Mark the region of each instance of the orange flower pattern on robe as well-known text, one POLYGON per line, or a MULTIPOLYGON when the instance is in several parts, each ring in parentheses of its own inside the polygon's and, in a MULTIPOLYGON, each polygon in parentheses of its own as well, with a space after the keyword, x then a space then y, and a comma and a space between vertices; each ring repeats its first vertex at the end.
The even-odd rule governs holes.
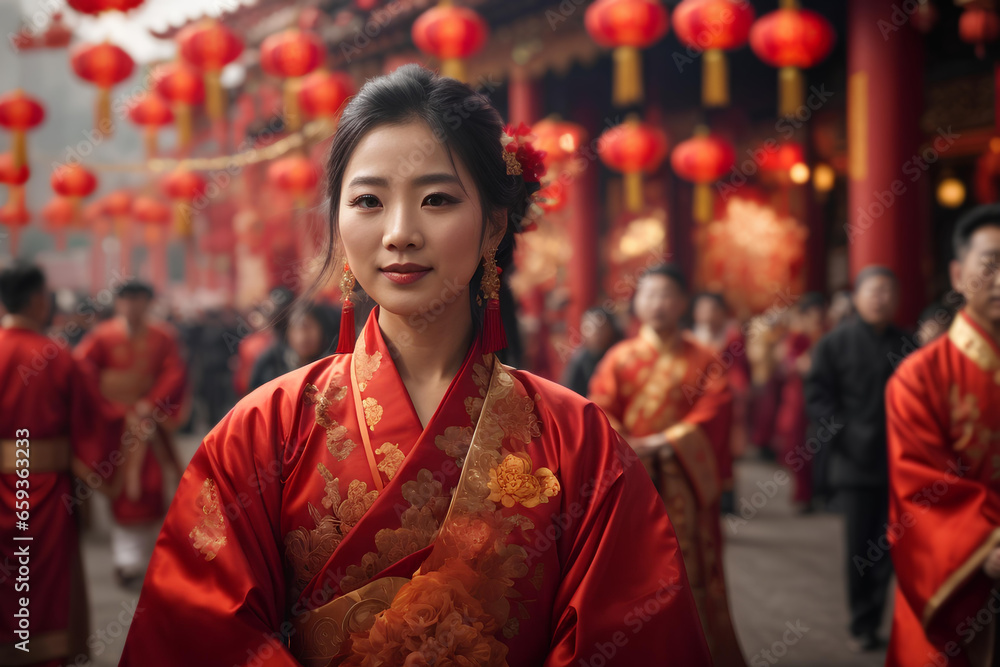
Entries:
POLYGON ((507 456, 502 462, 490 471, 489 487, 491 492, 488 499, 493 502, 500 502, 506 507, 513 507, 517 502, 527 508, 532 508, 542 503, 546 503, 559 492, 560 486, 552 471, 547 468, 541 468, 532 474, 533 465, 529 455, 523 452, 518 452, 507 456))

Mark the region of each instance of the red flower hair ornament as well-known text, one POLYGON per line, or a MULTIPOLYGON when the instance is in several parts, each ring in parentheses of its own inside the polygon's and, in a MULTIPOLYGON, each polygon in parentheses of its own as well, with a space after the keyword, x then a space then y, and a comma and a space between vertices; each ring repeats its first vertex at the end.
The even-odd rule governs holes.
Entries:
POLYGON ((525 213, 518 226, 520 231, 531 231, 537 227, 536 219, 544 212, 536 203, 535 195, 541 188, 540 180, 547 170, 542 160, 547 153, 534 148, 530 142, 533 136, 529 127, 523 122, 516 126, 506 125, 500 138, 503 149, 502 155, 507 167, 506 171, 508 175, 522 177, 529 195, 529 202, 525 213))

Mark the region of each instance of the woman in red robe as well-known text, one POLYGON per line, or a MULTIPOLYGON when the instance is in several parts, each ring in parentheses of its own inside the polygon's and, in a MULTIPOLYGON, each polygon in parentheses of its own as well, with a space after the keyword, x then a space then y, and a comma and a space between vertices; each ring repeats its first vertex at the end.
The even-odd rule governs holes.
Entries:
POLYGON ((481 94, 413 65, 369 82, 345 109, 332 145, 328 174, 332 226, 347 262, 345 293, 354 277, 377 304, 355 344, 350 307, 345 307, 339 353, 274 380, 249 395, 208 435, 186 471, 158 542, 122 658, 122 665, 546 665, 553 667, 608 664, 707 665, 711 663, 673 529, 645 472, 596 406, 562 387, 499 364, 492 352, 499 348, 496 265, 505 266, 537 180, 537 156, 518 133, 503 134, 498 114, 481 94))

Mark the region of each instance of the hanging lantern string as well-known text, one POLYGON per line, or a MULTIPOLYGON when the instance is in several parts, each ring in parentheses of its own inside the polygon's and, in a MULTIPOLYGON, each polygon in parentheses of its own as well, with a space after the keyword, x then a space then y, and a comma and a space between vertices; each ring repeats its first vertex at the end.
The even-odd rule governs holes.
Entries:
MULTIPOLYGON (((220 171, 235 167, 242 167, 272 160, 310 144, 322 141, 334 133, 337 125, 331 119, 321 118, 306 124, 301 130, 274 143, 260 148, 252 148, 232 155, 207 158, 193 158, 177 159, 157 158, 138 163, 87 163, 87 168, 93 171, 112 172, 134 172, 138 170, 160 173, 181 169, 189 171, 220 171)), ((59 161, 53 156, 44 156, 45 160, 59 161)))

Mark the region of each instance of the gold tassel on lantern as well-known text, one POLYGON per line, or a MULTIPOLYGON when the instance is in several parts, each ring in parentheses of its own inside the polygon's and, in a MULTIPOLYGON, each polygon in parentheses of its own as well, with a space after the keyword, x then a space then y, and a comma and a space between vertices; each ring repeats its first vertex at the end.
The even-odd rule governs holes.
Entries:
POLYGON ((614 66, 613 95, 613 102, 615 106, 622 107, 641 102, 643 98, 641 51, 634 47, 621 46, 615 49, 613 53, 614 66))
POLYGON ((442 61, 440 72, 442 76, 455 79, 462 82, 466 82, 466 73, 463 59, 457 58, 447 58, 442 61))
POLYGON ((26 133, 22 130, 14 130, 12 134, 13 169, 18 170, 27 163, 27 140, 26 133))
POLYGON ((720 49, 707 49, 703 56, 702 103, 704 107, 725 107, 729 105, 728 68, 724 51, 720 49))
POLYGON ((623 182, 625 205, 626 210, 630 212, 637 213, 641 211, 643 207, 643 184, 641 172, 628 172, 623 175, 623 182))
POLYGON ((779 115, 786 116, 794 114, 804 104, 804 83, 801 69, 794 67, 782 67, 779 71, 779 115))
POLYGON ((223 119, 225 112, 225 92, 222 86, 220 78, 220 72, 216 71, 206 71, 204 75, 204 79, 206 95, 206 107, 207 115, 213 120, 218 120, 223 119))
POLYGON ((286 129, 290 131, 296 131, 300 129, 301 125, 301 115, 298 103, 298 93, 301 86, 301 78, 290 78, 285 81, 283 89, 284 97, 284 117, 286 129))
POLYGON ((109 88, 99 88, 96 112, 96 130, 104 136, 109 137, 112 135, 113 127, 111 116, 111 92, 109 88))
POLYGON ((192 113, 191 106, 186 103, 177 103, 174 108, 174 112, 177 131, 178 145, 182 148, 186 148, 190 146, 193 138, 192 125, 192 113))
POLYGON ((713 212, 713 196, 710 184, 704 183, 695 183, 693 193, 693 218, 700 223, 705 224, 711 221, 713 212))
POLYGON ((175 231, 178 236, 183 239, 189 239, 192 235, 192 226, 191 212, 188 205, 182 201, 178 200, 174 202, 174 215, 173 222, 175 231))

